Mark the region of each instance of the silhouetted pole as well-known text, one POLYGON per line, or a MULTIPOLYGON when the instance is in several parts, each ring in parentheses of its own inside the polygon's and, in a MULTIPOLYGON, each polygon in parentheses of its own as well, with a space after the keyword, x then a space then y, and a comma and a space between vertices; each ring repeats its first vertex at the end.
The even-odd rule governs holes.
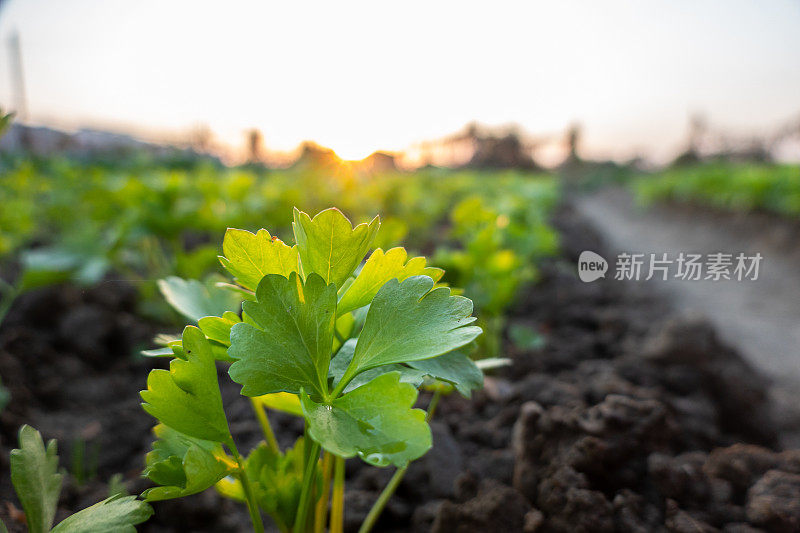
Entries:
POLYGON ((10 64, 12 85, 14 96, 16 116, 20 122, 25 122, 28 118, 28 113, 21 48, 20 41, 19 32, 15 30, 12 34, 9 40, 10 64))

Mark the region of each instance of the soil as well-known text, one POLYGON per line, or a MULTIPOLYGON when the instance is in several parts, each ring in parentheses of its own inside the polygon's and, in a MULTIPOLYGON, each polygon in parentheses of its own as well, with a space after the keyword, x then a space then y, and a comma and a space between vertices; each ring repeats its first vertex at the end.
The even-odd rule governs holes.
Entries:
MULTIPOLYGON (((514 365, 487 377, 485 389, 468 400, 455 395, 442 399, 432 425, 435 447, 411 467, 375 529, 382 531, 486 532, 613 531, 797 531, 800 527, 800 450, 779 450, 781 427, 774 420, 767 381, 737 352, 719 340, 714 327, 700 316, 676 314, 667 299, 640 286, 605 280, 584 284, 576 278, 574 263, 580 250, 605 251, 601 240, 571 208, 563 208, 554 219, 563 236, 563 256, 543 264, 541 281, 522 295, 508 322, 537 328, 547 340, 541 348, 523 349, 506 340, 505 347, 514 365)), ((88 291, 66 286, 41 290, 22 297, 0 330, 0 373, 13 398, 0 417, 0 516, 13 532, 22 530, 8 476, 8 452, 16 443, 17 426, 26 422, 59 441, 62 466, 73 473, 67 477, 58 518, 106 497, 109 478, 118 473, 131 494, 149 486, 138 476, 151 440, 152 419, 140 409, 138 395, 149 370, 166 362, 135 356, 161 328, 136 317, 136 290, 121 284, 104 283, 88 291), (77 468, 70 459, 85 449, 84 468, 77 468)), ((155 515, 140 532, 248 532, 246 509, 208 491, 200 495, 155 505, 155 515)), ((393 471, 347 461, 346 529, 354 532, 393 471)), ((245 450, 259 441, 259 430, 246 402, 220 368, 223 395, 235 437, 245 450)), ((302 429, 300 419, 274 414, 273 419, 282 445, 289 445, 302 429)), ((430 399, 423 393, 420 407, 430 399)))

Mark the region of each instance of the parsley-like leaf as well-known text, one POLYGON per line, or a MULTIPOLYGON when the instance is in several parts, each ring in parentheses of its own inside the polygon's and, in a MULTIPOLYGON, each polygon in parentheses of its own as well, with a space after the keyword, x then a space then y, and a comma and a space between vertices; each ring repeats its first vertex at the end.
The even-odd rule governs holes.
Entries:
POLYGON ((146 490, 141 496, 147 501, 156 501, 176 498, 198 493, 211 487, 232 471, 232 464, 228 459, 219 443, 192 438, 182 434, 166 426, 160 424, 153 429, 158 439, 153 444, 153 450, 146 455, 147 469, 142 473, 160 486, 146 490))
POLYGON ((226 232, 223 242, 223 251, 224 255, 219 258, 224 268, 235 277, 237 283, 250 290, 255 291, 262 278, 269 274, 278 274, 288 278, 290 273, 298 270, 298 256, 296 247, 290 247, 279 239, 272 237, 266 229, 261 229, 255 234, 245 230, 229 228, 226 232))
POLYGON ((302 268, 306 276, 313 272, 318 274, 328 283, 334 283, 338 290, 361 262, 369 249, 380 226, 378 215, 368 224, 359 224, 354 228, 346 216, 336 208, 329 208, 317 214, 313 219, 307 214, 294 208, 294 216, 293 229, 302 264, 302 268))
POLYGON ((442 287, 431 290, 434 284, 433 278, 421 275, 411 277, 402 282, 395 279, 389 281, 379 290, 371 304, 351 362, 343 378, 346 383, 360 372, 383 365, 428 359, 451 351, 469 343, 481 333, 481 328, 468 325, 476 320, 471 316, 472 302, 467 298, 451 295, 448 287, 442 287))
POLYGON ((317 274, 310 274, 305 282, 293 272, 288 279, 279 275, 267 275, 260 282, 256 292, 257 301, 244 303, 244 312, 251 323, 234 324, 231 331, 231 346, 227 353, 235 360, 229 371, 231 378, 243 386, 242 393, 248 397, 283 391, 297 394, 301 388, 314 392, 319 398, 327 392, 327 377, 333 340, 336 299, 336 290, 334 284, 328 284, 317 274))
POLYGON ((332 453, 345 457, 359 456, 368 463, 378 466, 393 464, 400 467, 422 456, 431 446, 431 433, 422 410, 412 408, 417 396, 417 389, 412 385, 400 382, 400 374, 396 371, 379 376, 368 383, 332 401, 330 405, 316 403, 305 394, 301 394, 301 401, 311 437, 332 453))
POLYGON ((169 371, 158 369, 150 371, 147 382, 147 390, 141 391, 144 409, 164 424, 191 437, 218 442, 226 442, 231 438, 222 403, 217 377, 216 365, 210 344, 201 331, 197 327, 189 326, 184 329, 182 340, 182 348, 186 356, 186 360, 178 358, 171 360, 169 371))
POLYGON ((339 301, 337 313, 341 315, 369 304, 382 286, 391 279, 402 281, 414 275, 427 275, 437 282, 442 276, 444 271, 438 268, 426 266, 426 259, 422 257, 415 257, 407 261, 407 251, 401 247, 396 247, 384 252, 379 248, 374 251, 364 265, 353 283, 349 285, 339 301))
POLYGON ((62 521, 50 533, 136 533, 135 525, 146 521, 153 513, 152 508, 146 503, 139 500, 134 496, 115 495, 78 512, 62 521))

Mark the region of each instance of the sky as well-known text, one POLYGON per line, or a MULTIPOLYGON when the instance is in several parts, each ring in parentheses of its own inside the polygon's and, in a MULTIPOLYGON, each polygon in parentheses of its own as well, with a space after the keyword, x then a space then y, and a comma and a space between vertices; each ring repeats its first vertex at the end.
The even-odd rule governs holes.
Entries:
POLYGON ((560 135, 570 123, 581 123, 586 156, 624 158, 640 154, 662 159, 682 148, 690 115, 702 112, 713 126, 735 133, 765 133, 800 115, 800 0, 551 1, 358 1, 316 2, 299 1, 67 0, 5 0, 0 6, 0 107, 13 107, 8 40, 15 30, 20 35, 30 121, 63 127, 98 126, 150 136, 181 134, 205 124, 224 142, 241 146, 247 128, 261 128, 267 147, 286 151, 307 138, 331 147, 346 159, 362 158, 377 149, 397 150, 423 139, 441 137, 473 121, 494 125, 516 122, 528 132, 546 137, 560 135))

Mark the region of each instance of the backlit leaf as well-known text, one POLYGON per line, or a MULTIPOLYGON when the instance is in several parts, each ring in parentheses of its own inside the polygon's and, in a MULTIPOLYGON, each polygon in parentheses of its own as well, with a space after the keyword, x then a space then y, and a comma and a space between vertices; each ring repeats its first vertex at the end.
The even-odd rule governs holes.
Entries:
POLYGON ((293 228, 298 250, 301 258, 302 268, 306 276, 313 272, 318 274, 328 283, 334 283, 338 290, 360 263, 366 254, 380 226, 379 217, 375 217, 369 224, 363 223, 353 228, 351 223, 343 213, 335 208, 329 208, 317 214, 313 219, 307 214, 295 208, 293 228))
POLYGON ((382 286, 391 279, 402 281, 414 275, 427 275, 437 282, 442 276, 444 271, 440 269, 426 266, 426 259, 422 257, 415 257, 407 261, 407 251, 401 247, 395 247, 384 253, 382 249, 376 249, 366 262, 356 278, 346 290, 339 301, 337 312, 340 316, 348 312, 369 304, 382 286))
POLYGON ((224 256, 220 256, 220 261, 225 269, 236 278, 237 283, 250 290, 255 291, 262 278, 269 274, 278 274, 287 278, 290 273, 298 270, 298 257, 296 247, 290 247, 276 237, 272 237, 266 229, 261 229, 255 234, 245 230, 229 228, 226 232, 223 242, 223 252, 224 256))

